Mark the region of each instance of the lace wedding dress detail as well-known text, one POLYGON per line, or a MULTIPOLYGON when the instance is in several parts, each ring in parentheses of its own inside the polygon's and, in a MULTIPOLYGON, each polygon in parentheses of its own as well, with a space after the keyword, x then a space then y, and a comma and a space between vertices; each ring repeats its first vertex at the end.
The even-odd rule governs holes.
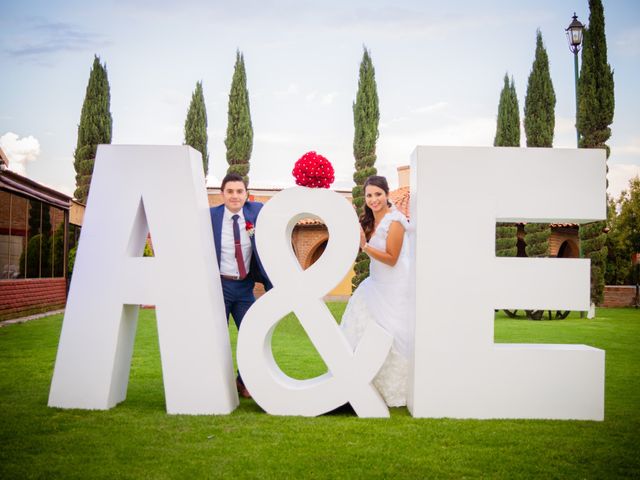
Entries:
POLYGON ((382 396, 388 406, 406 406, 409 370, 409 357, 411 352, 413 335, 410 323, 409 284, 409 241, 407 233, 409 225, 403 214, 394 208, 382 219, 369 243, 374 249, 385 250, 388 231, 393 221, 400 222, 406 230, 398 262, 392 267, 371 259, 370 276, 364 280, 354 292, 347 306, 342 318, 341 329, 354 350, 360 340, 369 322, 374 321, 395 338, 390 353, 374 380, 373 384, 382 396))

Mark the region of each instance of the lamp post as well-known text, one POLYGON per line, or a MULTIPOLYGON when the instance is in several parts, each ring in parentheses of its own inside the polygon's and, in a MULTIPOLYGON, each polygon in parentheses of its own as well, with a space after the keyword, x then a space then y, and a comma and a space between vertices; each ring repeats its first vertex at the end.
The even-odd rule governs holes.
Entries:
POLYGON ((578 53, 580 50, 583 39, 583 32, 584 26, 577 18, 577 16, 574 11, 573 19, 569 26, 565 29, 571 52, 574 54, 575 88, 576 96, 576 125, 577 145, 579 148, 579 141, 580 137, 578 129, 578 80, 579 76, 578 67, 578 53))

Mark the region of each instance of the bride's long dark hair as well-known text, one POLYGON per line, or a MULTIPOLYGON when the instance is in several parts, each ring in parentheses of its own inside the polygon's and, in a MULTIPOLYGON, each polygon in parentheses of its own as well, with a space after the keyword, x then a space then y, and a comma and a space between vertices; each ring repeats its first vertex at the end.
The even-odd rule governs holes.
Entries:
MULTIPOLYGON (((365 233, 366 238, 368 241, 373 233, 375 221, 373 213, 366 203, 366 188, 370 185, 375 186, 383 190, 388 198, 389 190, 387 179, 383 176, 375 176, 375 175, 367 178, 363 186, 363 195, 365 199, 363 213, 359 219, 361 225, 365 233)), ((387 199, 387 205, 391 208, 391 203, 387 199)))

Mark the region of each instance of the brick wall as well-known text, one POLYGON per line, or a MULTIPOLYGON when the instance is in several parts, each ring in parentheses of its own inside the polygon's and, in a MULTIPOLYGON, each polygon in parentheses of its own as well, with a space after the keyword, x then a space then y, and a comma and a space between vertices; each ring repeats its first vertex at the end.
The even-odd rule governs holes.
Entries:
POLYGON ((634 286, 605 286, 604 299, 600 306, 605 307, 627 307, 634 306, 636 291, 634 286))
POLYGON ((5 320, 42 312, 63 308, 66 302, 66 282, 65 278, 45 278, 39 279, 4 280, 0 281, 0 320, 5 320))
POLYGON ((564 251, 565 257, 574 258, 579 258, 579 232, 577 227, 551 227, 551 234, 549 238, 549 257, 557 257, 561 246, 566 241, 568 241, 570 245, 568 249, 564 251))
POLYGON ((322 247, 320 246, 328 240, 328 232, 326 226, 322 225, 317 225, 299 226, 299 225, 294 228, 292 235, 292 242, 294 247, 294 251, 301 266, 305 269, 309 267, 315 259, 312 258, 317 249, 322 247))

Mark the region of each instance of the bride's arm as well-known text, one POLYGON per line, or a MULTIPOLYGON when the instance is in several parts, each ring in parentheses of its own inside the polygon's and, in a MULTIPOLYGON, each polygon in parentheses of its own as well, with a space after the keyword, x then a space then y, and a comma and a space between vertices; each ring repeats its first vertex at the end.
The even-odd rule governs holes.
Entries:
POLYGON ((366 242, 363 247, 363 251, 373 258, 390 266, 395 266, 399 257, 403 242, 405 230, 401 223, 397 221, 393 221, 390 225, 386 243, 386 250, 384 251, 372 247, 366 242))

